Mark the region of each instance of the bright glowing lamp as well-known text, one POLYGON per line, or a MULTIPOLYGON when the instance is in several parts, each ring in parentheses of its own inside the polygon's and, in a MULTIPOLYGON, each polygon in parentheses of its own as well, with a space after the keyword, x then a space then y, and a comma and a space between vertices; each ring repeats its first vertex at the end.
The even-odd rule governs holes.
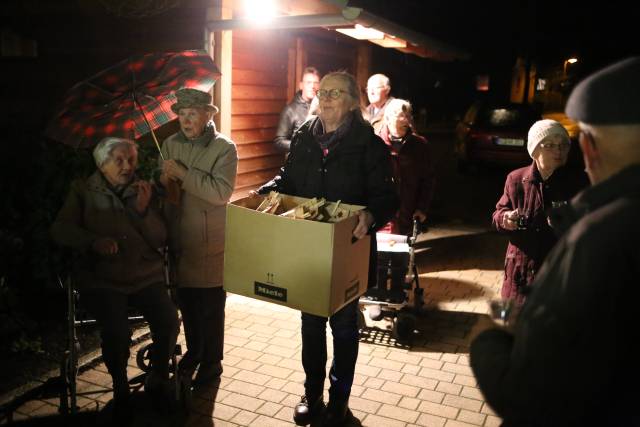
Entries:
POLYGON ((272 19, 272 18, 276 16, 276 9, 273 0, 244 0, 244 8, 247 18, 258 23, 265 23, 272 19))
POLYGON ((386 34, 371 27, 365 27, 359 24, 355 24, 354 28, 338 28, 335 30, 353 38, 360 40, 383 40, 386 34))

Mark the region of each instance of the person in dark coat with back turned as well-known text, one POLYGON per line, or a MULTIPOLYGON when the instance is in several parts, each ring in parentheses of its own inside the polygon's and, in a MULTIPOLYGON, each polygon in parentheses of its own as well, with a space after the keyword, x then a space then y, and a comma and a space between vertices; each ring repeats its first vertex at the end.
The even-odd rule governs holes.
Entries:
POLYGON ((487 401, 503 420, 503 427, 524 426, 609 426, 623 427, 640 426, 640 415, 638 411, 640 372, 636 358, 640 331, 637 326, 637 305, 640 298, 640 252, 637 245, 640 240, 640 89, 640 56, 605 67, 577 85, 570 96, 566 108, 567 115, 578 123, 581 131, 579 141, 592 186, 552 213, 555 226, 564 234, 539 271, 530 294, 511 332, 501 328, 490 329, 481 333, 471 344, 470 361, 479 386, 487 401))
POLYGON ((508 232, 509 240, 505 260, 505 275, 501 293, 503 299, 514 299, 519 306, 524 302, 529 287, 546 256, 558 240, 549 222, 548 214, 552 206, 564 203, 589 184, 587 177, 583 172, 566 168, 566 164, 570 146, 569 134, 559 122, 552 120, 540 120, 529 129, 527 146, 529 153, 534 160, 531 165, 511 172, 507 177, 503 193, 492 216, 493 226, 500 232, 508 232))
MULTIPOLYGON (((384 144, 362 117, 359 108, 359 91, 354 77, 344 72, 334 72, 325 76, 320 83, 318 117, 307 120, 294 135, 289 156, 279 176, 259 189, 262 194, 274 191, 307 198, 320 197, 330 200, 366 206, 365 210, 359 212, 359 221, 353 232, 354 237, 362 238, 368 234, 374 234, 376 229, 388 221, 398 206, 391 171, 389 154, 384 144)), ((302 312, 302 361, 305 372, 305 394, 293 413, 297 425, 306 425, 324 412, 323 391, 326 374, 327 349, 326 344, 326 324, 328 319, 332 330, 334 355, 330 373, 329 403, 323 420, 325 426, 341 426, 349 416, 348 402, 353 381, 359 341, 357 321, 358 303, 357 298, 333 314, 329 319, 302 312)), ((375 266, 375 257, 370 257, 370 268, 375 266)))
MULTIPOLYGON (((380 136, 390 150, 394 175, 400 202, 400 207, 391 221, 379 231, 407 236, 412 234, 414 218, 424 225, 427 218, 427 214, 433 195, 435 180, 431 151, 426 139, 413 131, 412 108, 408 101, 396 98, 389 101, 385 109, 383 125, 380 132, 380 136)), ((378 272, 378 289, 368 292, 379 299, 387 299, 393 302, 402 302, 405 298, 403 285, 408 263, 407 253, 398 252, 394 253, 380 252, 378 255, 379 265, 384 265, 391 261, 391 287, 386 294, 387 268, 381 268, 378 272)), ((369 311, 373 318, 378 317, 374 306, 374 311, 369 311)))

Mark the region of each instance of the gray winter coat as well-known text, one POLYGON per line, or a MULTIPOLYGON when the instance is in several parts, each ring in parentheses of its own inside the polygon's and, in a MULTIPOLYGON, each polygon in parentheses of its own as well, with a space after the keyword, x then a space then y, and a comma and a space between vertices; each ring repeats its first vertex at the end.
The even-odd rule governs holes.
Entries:
POLYGON ((174 272, 178 286, 187 287, 222 287, 224 244, 224 230, 226 215, 226 206, 232 195, 236 178, 238 158, 235 144, 227 137, 210 128, 204 135, 193 141, 187 139, 181 131, 163 141, 162 150, 165 159, 176 159, 189 169, 183 182, 179 207, 165 202, 165 213, 170 230, 170 247, 175 257, 174 272))

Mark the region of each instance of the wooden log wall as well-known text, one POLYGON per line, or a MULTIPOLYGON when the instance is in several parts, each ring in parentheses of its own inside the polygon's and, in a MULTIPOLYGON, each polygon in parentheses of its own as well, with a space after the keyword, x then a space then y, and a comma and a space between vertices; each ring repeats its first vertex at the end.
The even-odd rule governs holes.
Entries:
POLYGON ((237 144, 239 159, 238 174, 234 199, 243 197, 252 189, 268 181, 276 175, 284 160, 283 154, 278 151, 273 141, 281 112, 287 102, 289 50, 291 37, 280 31, 237 31, 233 31, 233 50, 231 139, 237 144))
POLYGON ((278 151, 273 141, 278 123, 280 113, 298 87, 299 77, 296 68, 303 68, 308 65, 317 67, 322 74, 337 70, 344 70, 352 73, 356 73, 358 52, 357 46, 355 42, 337 40, 326 35, 326 31, 310 29, 298 32, 267 30, 259 31, 237 30, 233 32, 232 47, 233 52, 231 137, 237 145, 240 159, 234 199, 243 197, 251 190, 273 178, 278 172, 284 160, 284 156, 278 151))

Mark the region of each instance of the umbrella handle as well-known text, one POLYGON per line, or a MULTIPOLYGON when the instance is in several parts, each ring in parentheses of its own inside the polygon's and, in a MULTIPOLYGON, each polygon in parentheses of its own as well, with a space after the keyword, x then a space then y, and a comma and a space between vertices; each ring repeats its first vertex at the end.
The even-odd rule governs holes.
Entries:
MULTIPOLYGON (((161 150, 161 148, 157 139, 154 131, 152 129, 151 131, 152 139, 153 139, 156 146, 158 150, 160 156, 162 160, 166 160, 165 159, 161 150)), ((146 122, 146 117, 145 120, 146 122)), ((144 113, 143 114, 144 116, 144 113)))
POLYGON ((165 160, 161 150, 161 148, 158 141, 154 131, 147 119, 144 111, 141 105, 138 101, 134 90, 134 96, 133 96, 135 104, 137 105, 142 115, 144 120, 150 131, 155 144, 162 160, 165 160))

